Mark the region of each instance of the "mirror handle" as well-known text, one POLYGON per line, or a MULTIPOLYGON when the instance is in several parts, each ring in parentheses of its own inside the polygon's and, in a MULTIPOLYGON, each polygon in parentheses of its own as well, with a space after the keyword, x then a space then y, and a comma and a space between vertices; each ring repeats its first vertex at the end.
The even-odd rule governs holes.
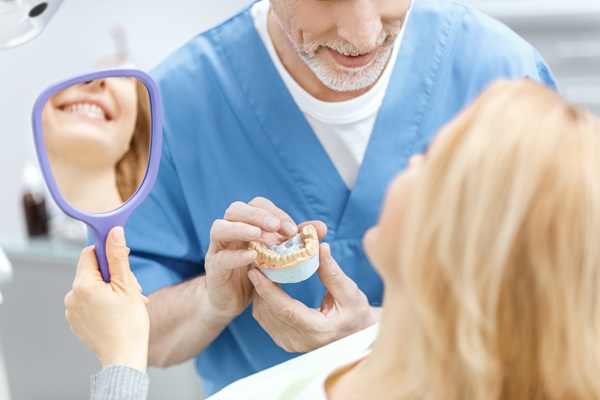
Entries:
POLYGON ((95 228, 90 225, 87 225, 92 235, 94 243, 96 257, 101 274, 104 282, 109 283, 110 281, 110 276, 107 258, 106 253, 106 241, 110 228, 106 229, 101 228, 100 230, 96 230, 95 228))
POLYGON ((91 233, 94 242, 95 252, 99 268, 103 279, 106 283, 110 283, 110 275, 107 257, 106 254, 106 241, 109 233, 112 228, 118 226, 124 226, 130 214, 133 209, 127 209, 123 213, 112 215, 104 219, 99 220, 94 224, 86 224, 91 233))

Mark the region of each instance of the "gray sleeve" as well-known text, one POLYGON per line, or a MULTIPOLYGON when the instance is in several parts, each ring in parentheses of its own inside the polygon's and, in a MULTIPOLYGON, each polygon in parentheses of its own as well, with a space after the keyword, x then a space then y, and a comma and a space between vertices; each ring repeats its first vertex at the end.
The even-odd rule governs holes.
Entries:
POLYGON ((136 369, 121 365, 110 365, 98 373, 91 376, 91 389, 90 400, 145 400, 147 396, 149 384, 149 379, 147 374, 136 369))

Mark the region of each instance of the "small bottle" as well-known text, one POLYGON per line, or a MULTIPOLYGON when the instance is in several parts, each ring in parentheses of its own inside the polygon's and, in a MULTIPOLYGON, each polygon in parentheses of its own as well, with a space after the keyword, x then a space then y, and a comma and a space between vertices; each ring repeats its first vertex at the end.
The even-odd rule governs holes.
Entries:
POLYGON ((23 172, 23 194, 22 201, 27 227, 27 232, 30 237, 34 237, 48 234, 48 221, 43 183, 38 169, 34 164, 28 163, 23 172))

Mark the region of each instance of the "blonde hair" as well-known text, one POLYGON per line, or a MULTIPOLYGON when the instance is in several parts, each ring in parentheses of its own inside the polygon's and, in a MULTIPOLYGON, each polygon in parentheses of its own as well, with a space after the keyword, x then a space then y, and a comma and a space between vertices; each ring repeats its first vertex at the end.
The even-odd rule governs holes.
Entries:
POLYGON ((401 286, 405 293, 409 315, 406 327, 406 376, 409 398, 432 399, 600 399, 600 121, 588 112, 570 106, 551 90, 529 80, 496 82, 442 131, 427 155, 422 177, 413 193, 404 242, 401 247, 401 286))
POLYGON ((128 152, 118 161, 115 168, 117 189, 123 202, 127 201, 134 193, 141 183, 147 168, 151 130, 151 121, 149 95, 146 87, 140 80, 136 79, 137 103, 137 116, 136 123, 128 152))

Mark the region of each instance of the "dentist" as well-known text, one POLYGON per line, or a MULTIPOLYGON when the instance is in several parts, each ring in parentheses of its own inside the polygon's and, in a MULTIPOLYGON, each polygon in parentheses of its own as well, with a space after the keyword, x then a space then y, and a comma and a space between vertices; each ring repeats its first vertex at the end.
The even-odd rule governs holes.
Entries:
POLYGON ((466 6, 440 0, 260 0, 224 22, 194 38, 163 61, 152 73, 160 88, 164 107, 164 144, 159 175, 150 197, 134 212, 126 226, 133 270, 150 301, 148 308, 150 319, 149 365, 166 367, 194 358, 208 396, 234 381, 361 330, 379 320, 383 283, 366 258, 360 242, 366 230, 376 222, 388 182, 405 167, 410 156, 423 151, 437 131, 489 83, 501 77, 529 77, 555 88, 553 77, 537 51, 504 25, 466 6), (251 263, 257 254, 246 247, 250 241, 284 240, 298 232, 300 222, 315 221, 320 235, 329 244, 322 244, 319 274, 304 282, 280 287, 263 283, 254 291, 251 263))

